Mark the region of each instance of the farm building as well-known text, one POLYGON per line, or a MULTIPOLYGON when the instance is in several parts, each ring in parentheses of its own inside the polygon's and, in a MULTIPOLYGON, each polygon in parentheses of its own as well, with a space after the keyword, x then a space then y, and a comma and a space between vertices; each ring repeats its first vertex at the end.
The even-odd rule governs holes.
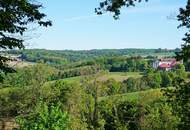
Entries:
POLYGON ((178 61, 174 58, 169 58, 165 59, 161 59, 157 60, 154 62, 153 63, 153 68, 157 69, 164 70, 168 71, 172 69, 178 64, 183 64, 183 62, 182 61, 178 61))

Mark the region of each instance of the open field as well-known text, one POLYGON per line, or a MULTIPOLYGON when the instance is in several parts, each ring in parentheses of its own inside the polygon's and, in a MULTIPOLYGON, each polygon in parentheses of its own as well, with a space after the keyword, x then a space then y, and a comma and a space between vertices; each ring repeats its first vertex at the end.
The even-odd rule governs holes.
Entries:
MULTIPOLYGON (((105 81, 109 79, 115 79, 117 81, 122 81, 128 79, 130 77, 136 78, 140 78, 142 76, 140 72, 110 72, 106 74, 99 77, 98 79, 101 81, 105 81)), ((68 82, 74 81, 78 81, 82 79, 82 78, 89 77, 87 76, 76 76, 78 77, 74 77, 63 79, 65 81, 70 81, 68 82)))
POLYGON ((9 61, 8 64, 10 67, 17 68, 21 68, 34 65, 35 63, 24 61, 9 61))
POLYGON ((111 72, 106 75, 107 77, 108 78, 112 78, 118 81, 122 81, 125 80, 130 77, 137 78, 139 78, 143 75, 139 72, 111 72))

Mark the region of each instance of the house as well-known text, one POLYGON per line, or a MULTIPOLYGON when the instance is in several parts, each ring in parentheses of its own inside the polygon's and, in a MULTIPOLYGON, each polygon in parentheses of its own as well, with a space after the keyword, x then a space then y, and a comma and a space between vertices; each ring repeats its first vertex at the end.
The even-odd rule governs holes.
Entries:
POLYGON ((154 62, 153 63, 153 68, 163 70, 168 71, 172 69, 178 64, 183 64, 183 62, 182 61, 178 61, 174 58, 167 58, 165 59, 161 59, 157 60, 154 62))

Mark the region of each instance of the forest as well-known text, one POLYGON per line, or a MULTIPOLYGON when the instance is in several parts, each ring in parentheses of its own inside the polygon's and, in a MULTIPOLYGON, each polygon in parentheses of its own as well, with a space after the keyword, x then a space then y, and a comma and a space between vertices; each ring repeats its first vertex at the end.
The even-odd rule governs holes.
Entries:
MULTIPOLYGON (((185 5, 181 9, 174 5, 179 9, 177 15, 171 15, 170 19, 180 22, 178 26, 178 30, 182 28, 184 33, 183 42, 180 48, 176 47, 178 31, 174 36, 174 30, 164 31, 165 28, 169 29, 173 26, 161 24, 156 21, 149 23, 143 22, 141 18, 138 21, 139 16, 131 21, 136 25, 131 28, 125 28, 126 24, 118 22, 113 24, 107 23, 108 19, 101 19, 103 17, 110 17, 104 14, 110 13, 113 17, 113 20, 119 20, 124 7, 130 9, 142 4, 141 10, 132 11, 131 14, 154 12, 150 15, 143 15, 143 18, 150 21, 158 15, 163 18, 163 13, 170 7, 169 3, 180 4, 176 2, 159 2, 151 5, 164 4, 164 9, 154 5, 152 9, 146 7, 145 4, 151 2, 148 0, 105 0, 100 1, 94 11, 95 16, 88 15, 73 17, 64 20, 66 34, 59 24, 60 14, 69 17, 82 12, 86 12, 85 8, 90 7, 90 4, 85 4, 81 6, 74 6, 76 2, 70 3, 71 10, 67 11, 61 10, 53 12, 49 6, 57 5, 52 9, 60 9, 61 1, 50 4, 44 4, 51 10, 47 11, 39 0, 0 0, 0 130, 189 130, 190 128, 190 15, 190 0, 186 0, 185 5), (55 28, 49 29, 57 33, 54 35, 48 35, 48 30, 44 31, 40 30, 47 39, 39 44, 44 44, 48 46, 48 41, 59 50, 53 49, 49 46, 52 50, 44 49, 27 49, 27 41, 35 38, 31 32, 41 27, 48 28, 55 25, 55 28), (82 42, 87 42, 92 45, 94 43, 99 44, 107 44, 108 48, 114 44, 119 48, 126 42, 129 44, 130 38, 134 39, 133 43, 138 44, 133 48, 115 49, 82 49, 82 42), (56 42, 60 41, 63 37, 66 46, 75 40, 74 48, 77 43, 81 44, 79 50, 71 49, 62 49, 56 42), (150 49, 154 43, 160 44, 163 40, 165 48, 150 49), (104 21, 96 25, 92 21, 99 18, 104 21), (138 41, 145 41, 142 43, 144 49, 140 49, 138 41), (149 46, 146 50, 145 40, 149 46), (146 32, 150 32, 148 37, 146 37, 146 32), (117 28, 110 28, 117 24, 117 28), (163 31, 154 31, 163 28, 163 31), (167 49, 167 47, 175 48, 177 49, 167 49), (46 16, 46 11, 51 15, 46 16), (173 44, 169 46, 170 43, 165 41, 169 41, 173 44), (87 25, 91 29, 85 28, 87 25), (161 40, 155 40, 159 37, 161 40), (144 36, 144 40, 140 39, 144 36)), ((66 2, 65 7, 69 7, 66 2)), ((101 48, 106 48, 101 45, 101 48)))
POLYGON ((180 123, 180 117, 177 113, 173 113, 173 109, 180 106, 172 106, 169 92, 175 90, 176 85, 181 85, 182 83, 190 80, 190 62, 186 62, 177 65, 169 71, 162 70, 153 68, 153 62, 160 58, 170 58, 175 54, 175 50, 157 52, 157 49, 153 50, 145 49, 125 49, 123 50, 113 50, 69 51, 30 50, 1 52, 10 57, 17 57, 17 63, 13 66, 17 73, 11 73, 3 75, 3 81, 0 86, 0 117, 3 119, 14 119, 16 124, 20 125, 14 129, 53 129, 64 129, 83 130, 87 129, 124 130, 136 130, 140 129, 145 130, 153 130, 158 129, 175 130, 180 123), (64 59, 64 62, 58 62, 60 59, 64 59), (91 57, 84 60, 84 56, 91 57), (135 56, 129 56, 132 52, 135 56), (107 53, 116 54, 112 56, 107 53), (23 67, 21 63, 27 64, 23 67))

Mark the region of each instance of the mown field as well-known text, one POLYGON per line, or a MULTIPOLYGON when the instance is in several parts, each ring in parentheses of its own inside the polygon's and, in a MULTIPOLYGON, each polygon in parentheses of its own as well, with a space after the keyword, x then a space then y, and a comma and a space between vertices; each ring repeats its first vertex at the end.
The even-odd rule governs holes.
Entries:
MULTIPOLYGON (((142 74, 139 72, 109 72, 107 73, 102 76, 102 75, 99 77, 97 78, 101 81, 105 81, 109 79, 113 79, 117 81, 123 81, 129 78, 129 77, 138 78, 142 77, 142 74)), ((79 81, 84 78, 86 77, 90 77, 90 75, 88 76, 80 76, 74 77, 63 79, 64 81, 68 81, 70 82, 75 81, 79 81)))

